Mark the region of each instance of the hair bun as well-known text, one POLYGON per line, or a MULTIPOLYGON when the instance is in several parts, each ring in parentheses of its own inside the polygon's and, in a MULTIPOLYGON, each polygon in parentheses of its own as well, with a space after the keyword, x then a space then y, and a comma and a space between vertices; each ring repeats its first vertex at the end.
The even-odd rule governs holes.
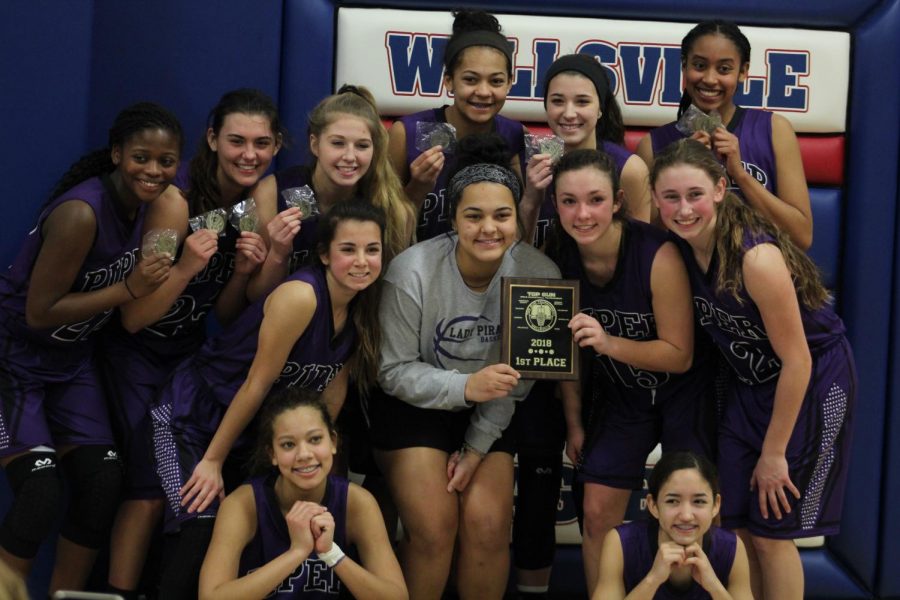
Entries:
POLYGON ((475 31, 484 30, 499 33, 501 32, 501 27, 497 18, 493 15, 481 10, 463 9, 459 9, 452 12, 454 19, 452 30, 454 35, 469 31, 475 31))
POLYGON ((474 164, 483 163, 497 164, 505 167, 509 166, 512 154, 504 139, 495 133, 487 133, 483 134, 474 134, 461 138, 458 143, 456 164, 458 169, 474 164))

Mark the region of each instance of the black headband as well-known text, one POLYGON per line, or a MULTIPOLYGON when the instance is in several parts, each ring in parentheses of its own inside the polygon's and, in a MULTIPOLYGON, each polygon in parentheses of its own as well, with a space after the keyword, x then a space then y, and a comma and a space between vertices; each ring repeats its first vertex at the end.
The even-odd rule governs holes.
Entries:
POLYGON ((507 59, 510 67, 513 65, 512 54, 513 45, 503 36, 499 33, 487 30, 474 30, 461 33, 450 41, 445 48, 445 66, 451 65, 459 53, 466 48, 473 46, 486 46, 494 48, 502 52, 507 59))
POLYGON ((565 71, 576 71, 591 80, 598 95, 601 111, 605 111, 604 99, 610 90, 607 77, 601 64, 591 56, 586 54, 569 54, 561 57, 554 61, 545 75, 543 89, 543 101, 545 109, 547 104, 547 95, 550 81, 556 76, 565 71))

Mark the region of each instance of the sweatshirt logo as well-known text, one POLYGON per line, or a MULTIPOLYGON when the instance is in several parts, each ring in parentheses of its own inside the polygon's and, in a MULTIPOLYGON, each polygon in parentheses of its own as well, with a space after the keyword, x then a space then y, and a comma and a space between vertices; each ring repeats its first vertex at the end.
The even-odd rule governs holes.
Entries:
POLYGON ((442 368, 450 368, 445 365, 443 359, 448 359, 454 361, 483 361, 484 357, 479 345, 496 342, 499 338, 501 330, 500 324, 493 324, 487 317, 479 316, 463 315, 449 320, 443 319, 437 323, 433 340, 433 349, 437 363, 442 368), (462 345, 471 342, 475 345, 467 348, 479 347, 479 350, 470 350, 466 352, 462 350, 462 345), (472 356, 466 358, 465 354, 472 356))

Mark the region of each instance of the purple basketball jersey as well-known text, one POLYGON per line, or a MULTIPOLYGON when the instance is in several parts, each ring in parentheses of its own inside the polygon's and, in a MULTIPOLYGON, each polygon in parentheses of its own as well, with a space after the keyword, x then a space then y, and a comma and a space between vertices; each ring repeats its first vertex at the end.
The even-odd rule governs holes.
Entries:
MULTIPOLYGON (((772 348, 759 310, 746 291, 742 289, 739 300, 729 293, 717 293, 716 282, 719 265, 718 253, 714 254, 707 273, 703 273, 695 259, 690 245, 679 239, 679 244, 691 281, 696 319, 700 325, 713 340, 732 367, 740 381, 748 385, 757 385, 776 381, 781 369, 781 362, 772 348)), ((845 332, 844 324, 829 305, 812 311, 801 305, 800 310, 803 325, 810 351, 814 355, 843 340, 845 332)), ((755 236, 745 233, 744 252, 759 244, 775 242, 772 238, 764 235, 755 236)))
MULTIPOLYGON (((285 516, 281 512, 274 488, 278 473, 274 471, 268 475, 254 478, 249 482, 253 490, 257 516, 257 530, 255 536, 244 550, 240 562, 240 576, 244 576, 276 558, 288 550, 291 544, 285 516)), ((341 593, 341 582, 333 570, 313 554, 308 558, 267 597, 281 599, 295 598, 300 599, 334 598, 341 593)), ((346 551, 346 516, 349 481, 341 477, 329 474, 325 496, 322 503, 335 518, 334 543, 346 551)))
MULTIPOLYGON (((631 592, 651 570, 658 548, 658 526, 656 522, 634 521, 615 527, 621 541, 623 557, 623 574, 626 594, 631 592)), ((736 534, 713 526, 704 537, 703 549, 719 581, 727 587, 737 547, 736 534)), ((712 597, 694 580, 687 589, 676 589, 667 582, 660 586, 654 596, 654 600, 708 600, 712 597)))
POLYGON ((190 280, 185 288, 166 313, 157 321, 133 335, 127 333, 121 328, 112 328, 109 333, 109 345, 117 351, 134 349, 155 354, 158 360, 166 362, 173 368, 180 360, 196 351, 206 338, 206 317, 234 271, 236 242, 241 234, 228 223, 223 234, 218 239, 217 250, 210 258, 205 267, 190 280))
MULTIPOLYGON (((856 371, 843 323, 829 305, 813 310, 800 306, 800 315, 812 361, 810 380, 785 453, 791 479, 801 492, 801 499, 787 498, 794 509, 780 520, 761 516, 755 494, 749 493, 749 484, 772 415, 781 362, 772 348, 760 312, 745 290, 740 291, 741 303, 729 293, 717 293, 715 289, 719 260, 715 253, 707 273, 702 272, 689 245, 681 240, 679 244, 691 279, 696 319, 722 353, 736 375, 731 382, 719 429, 720 466, 720 481, 722 488, 722 524, 731 528, 745 527, 755 535, 783 539, 836 534, 839 530, 841 508, 846 485, 853 410, 856 394, 856 371)), ((768 236, 745 233, 744 250, 775 241, 768 236)))
MULTIPOLYGON (((289 276, 285 282, 300 281, 313 285, 317 300, 315 312, 307 328, 294 345, 279 377, 272 386, 272 392, 288 387, 297 386, 322 391, 337 374, 353 351, 356 340, 356 333, 350 314, 341 333, 335 337, 330 296, 328 292, 324 269, 320 264, 304 268, 289 276)), ((201 348, 192 361, 198 375, 215 394, 220 403, 227 406, 245 379, 256 353, 260 326, 262 322, 266 295, 249 307, 221 334, 208 340, 201 348)))
POLYGON ((116 207, 116 192, 108 176, 88 179, 60 195, 43 210, 34 229, 29 232, 19 253, 7 271, 0 276, 0 331, 12 336, 26 339, 46 348, 55 348, 64 360, 70 364, 83 362, 89 358, 93 332, 101 328, 110 318, 112 310, 106 310, 82 321, 44 330, 34 330, 25 324, 25 307, 32 267, 40 251, 42 242, 41 228, 52 211, 64 202, 77 199, 87 203, 93 211, 96 219, 96 238, 71 287, 70 292, 88 292, 108 287, 121 281, 130 274, 138 260, 138 253, 145 210, 145 204, 140 206, 133 222, 124 222, 116 207))
MULTIPOLYGON (((775 156, 772 144, 772 113, 756 109, 746 109, 738 107, 727 128, 738 138, 741 160, 745 170, 774 195, 777 189, 775 156)), ((650 131, 652 147, 655 156, 670 144, 685 137, 675 126, 675 121, 650 131)), ((730 190, 742 197, 740 190, 733 181, 729 181, 730 190)))
MULTIPOLYGON (((445 156, 444 166, 436 181, 434 188, 427 196, 419 211, 417 230, 417 238, 420 242, 450 231, 449 205, 446 198, 446 189, 449 177, 454 168, 455 158, 453 153, 445 156)), ((400 119, 404 126, 406 135, 407 165, 423 153, 416 148, 416 122, 446 122, 445 113, 446 105, 440 108, 432 109, 405 116, 400 119)), ((498 115, 493 119, 493 131, 504 139, 510 154, 524 156, 524 130, 520 122, 498 115)))
MULTIPOLYGON (((580 279, 582 311, 596 318, 609 334, 637 341, 657 340, 656 324, 652 305, 651 272, 654 259, 661 246, 672 238, 670 234, 643 222, 630 220, 625 222, 619 256, 613 278, 601 287, 590 282, 583 268, 579 251, 572 240, 565 241, 567 247, 559 266, 564 278, 580 279)), ((594 355, 601 368, 593 371, 597 376, 594 381, 601 398, 619 398, 631 405, 653 406, 676 394, 694 394, 705 385, 698 380, 708 374, 704 364, 696 364, 686 374, 672 374, 638 369, 604 355, 594 355)))
MULTIPOLYGON (((196 517, 197 513, 184 513, 178 492, 187 480, 209 443, 236 393, 245 380, 255 357, 266 295, 250 306, 221 334, 206 341, 197 354, 180 364, 159 395, 151 412, 154 451, 158 472, 168 499, 167 528, 171 529, 175 520, 196 517)), ((291 349, 280 375, 272 385, 271 393, 287 387, 298 386, 322 392, 337 374, 354 351, 357 337, 352 318, 352 306, 343 330, 335 336, 330 296, 323 266, 317 265, 301 269, 289 276, 286 282, 303 281, 313 286, 318 303, 309 325, 291 349)), ((249 442, 247 430, 235 443, 235 448, 244 446, 249 442)), ((215 513, 217 505, 206 510, 208 514, 215 513)))

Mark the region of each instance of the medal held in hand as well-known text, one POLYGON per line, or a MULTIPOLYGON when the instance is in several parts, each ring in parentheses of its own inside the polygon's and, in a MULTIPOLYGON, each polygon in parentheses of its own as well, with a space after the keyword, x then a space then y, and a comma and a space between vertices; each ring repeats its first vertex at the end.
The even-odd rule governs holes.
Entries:
POLYGON ((503 277, 502 282, 502 339, 501 362, 508 364, 518 371, 524 379, 576 380, 579 376, 579 350, 568 324, 579 309, 580 281, 572 280, 503 277))
POLYGON ((550 156, 552 164, 555 164, 563 157, 565 145, 563 140, 557 136, 553 135, 545 135, 525 134, 526 160, 530 161, 533 156, 537 154, 545 154, 550 156))
POLYGON ((416 123, 416 149, 423 153, 432 147, 440 145, 444 154, 451 154, 455 151, 456 141, 456 130, 454 126, 449 123, 441 122, 426 122, 420 121, 416 123))
POLYGON ((258 224, 258 218, 255 201, 252 197, 233 205, 230 220, 233 227, 239 231, 255 232, 258 224))
POLYGON ((222 208, 218 208, 189 219, 189 224, 192 231, 196 231, 200 229, 209 229, 214 231, 220 236, 224 235, 224 232, 227 221, 228 212, 222 208))
POLYGON ((142 241, 142 256, 148 256, 166 254, 174 259, 177 250, 178 236, 176 229, 152 229, 145 234, 142 241))
POLYGON ((705 131, 710 135, 714 134, 717 128, 724 126, 721 116, 716 110, 712 110, 707 114, 702 111, 692 104, 684 112, 682 116, 676 124, 676 129, 684 135, 689 136, 699 131, 705 131))
POLYGON ((287 206, 300 208, 301 213, 301 220, 306 220, 320 213, 319 207, 313 191, 307 184, 303 186, 290 188, 286 189, 281 192, 287 206))

